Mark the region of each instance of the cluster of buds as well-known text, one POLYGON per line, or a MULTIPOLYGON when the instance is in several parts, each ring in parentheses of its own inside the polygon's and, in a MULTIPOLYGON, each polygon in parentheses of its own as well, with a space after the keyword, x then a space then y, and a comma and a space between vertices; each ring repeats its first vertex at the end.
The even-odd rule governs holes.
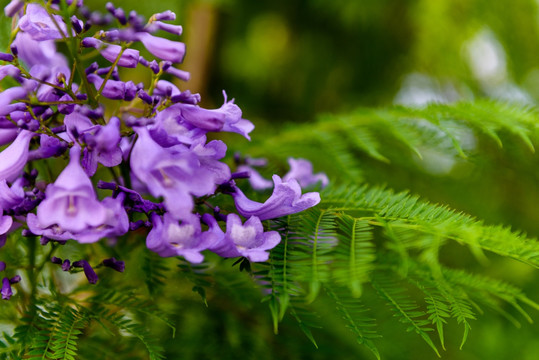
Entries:
MULTIPOLYGON (((91 12, 79 1, 49 1, 45 5, 14 0, 5 8, 5 14, 14 18, 9 53, 0 53, 0 77, 7 86, 0 93, 0 159, 0 246, 5 245, 7 234, 21 231, 24 236, 41 236, 41 243, 74 241, 92 243, 104 238, 119 238, 142 227, 147 228, 146 247, 164 257, 181 256, 194 264, 203 261, 202 251, 209 250, 223 257, 244 257, 253 262, 268 260, 268 251, 281 241, 277 231, 265 231, 262 221, 300 212, 317 204, 321 200, 317 192, 303 193, 301 187, 316 183, 327 184, 327 176, 313 173, 311 164, 304 160, 290 159, 291 171, 282 178, 274 174, 272 182, 263 178, 253 167, 264 165, 260 160, 236 157, 237 171, 233 172, 224 160, 227 145, 221 140, 207 140, 207 133, 232 132, 247 138, 254 127, 234 102, 226 97, 221 108, 209 110, 199 106, 200 95, 178 89, 171 79, 188 80, 190 74, 173 66, 183 61, 185 44, 154 35, 160 31, 180 36, 182 27, 165 22, 175 20, 175 13, 168 11, 154 15, 147 21, 134 11, 127 13, 109 3, 105 13, 91 12), (274 188, 271 195, 264 203, 251 200, 238 187, 235 180, 248 177, 254 189, 274 188), (151 78, 148 84, 122 80, 120 74, 121 68, 145 68, 151 78), (232 196, 235 207, 226 214, 210 201, 219 193, 232 196), (57 162, 46 178, 38 174, 35 166, 40 160, 43 169, 57 162), (139 44, 157 59, 145 59, 135 48, 139 44), (98 199, 96 188, 110 191, 110 196, 98 199), (59 42, 63 43, 67 57, 56 49, 59 42), (64 169, 56 176, 52 175, 55 167, 64 169), (105 30, 105 26, 115 24, 118 28, 105 30)), ((92 284, 98 277, 85 259, 72 263, 53 258, 66 271, 80 266, 92 284)), ((10 285, 19 280, 5 278, 1 296, 10 298, 10 285)), ((100 264, 123 270, 125 264, 114 259, 108 259, 100 264)))

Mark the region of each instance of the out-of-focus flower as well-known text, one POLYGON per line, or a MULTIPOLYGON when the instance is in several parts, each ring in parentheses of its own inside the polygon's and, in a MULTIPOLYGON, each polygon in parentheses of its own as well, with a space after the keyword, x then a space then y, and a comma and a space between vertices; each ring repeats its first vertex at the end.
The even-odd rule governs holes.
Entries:
POLYGON ((286 182, 292 179, 296 179, 301 187, 308 187, 315 184, 320 183, 322 188, 327 186, 329 183, 329 179, 325 173, 321 173, 313 174, 313 167, 310 161, 303 159, 299 159, 289 158, 288 162, 290 166, 290 171, 284 175, 282 180, 286 182))

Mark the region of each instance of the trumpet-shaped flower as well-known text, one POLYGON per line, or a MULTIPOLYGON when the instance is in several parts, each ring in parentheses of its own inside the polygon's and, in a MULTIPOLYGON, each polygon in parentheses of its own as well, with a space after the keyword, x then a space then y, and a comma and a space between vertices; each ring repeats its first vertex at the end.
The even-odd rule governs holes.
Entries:
MULTIPOLYGON (((107 44, 95 38, 88 37, 83 39, 82 45, 86 47, 92 47, 99 50, 101 54, 104 58, 112 63, 114 63, 122 50, 121 46, 113 44, 107 44)), ((124 49, 117 64, 118 66, 130 68, 134 68, 138 65, 139 59, 139 51, 134 49, 124 49)))
POLYGON ((29 150, 29 143, 34 134, 31 132, 26 130, 22 130, 12 144, 10 145, 0 153, 0 180, 5 180, 9 182, 13 181, 21 174, 23 169, 27 162, 29 150))
POLYGON ((97 199, 92 183, 82 168, 79 161, 81 149, 77 146, 73 146, 70 151, 70 162, 58 177, 54 184, 50 184, 46 190, 46 199, 37 207, 37 217, 41 227, 47 227, 55 225, 63 230, 73 232, 80 232, 90 227, 95 227, 105 224, 107 213, 106 209, 97 199))
POLYGON ((148 33, 142 32, 137 34, 138 40, 140 40, 149 52, 160 59, 170 61, 174 63, 178 63, 182 62, 185 54, 185 44, 181 42, 174 41, 159 37, 154 36, 148 33))
POLYGON ((299 159, 289 158, 288 162, 290 166, 290 171, 285 175, 284 175, 282 180, 286 182, 292 179, 296 179, 301 187, 307 187, 315 184, 320 183, 322 188, 328 185, 329 181, 328 177, 325 173, 321 173, 313 174, 313 167, 310 161, 303 159, 299 159))
POLYGON ((301 188, 297 180, 292 179, 284 183, 278 175, 273 175, 274 189, 272 195, 263 203, 261 203, 248 199, 242 191, 236 187, 235 191, 232 195, 237 209, 240 214, 245 217, 257 216, 261 220, 265 220, 279 217, 299 212, 307 209, 316 205, 320 202, 320 195, 316 191, 301 195, 301 188))
POLYGON ((232 213, 227 216, 226 227, 226 233, 222 232, 215 219, 208 214, 204 215, 203 220, 210 226, 210 231, 217 235, 221 239, 209 249, 222 257, 236 257, 243 256, 254 262, 262 262, 267 260, 269 256, 268 250, 272 249, 280 242, 281 238, 278 232, 274 231, 264 232, 262 224, 259 218, 255 216, 250 217, 243 225, 239 216, 232 213))
POLYGON ((148 248, 163 257, 178 256, 182 256, 191 263, 200 263, 203 259, 203 255, 199 253, 211 246, 216 239, 215 233, 209 232, 202 232, 199 217, 192 214, 181 220, 181 224, 169 214, 165 214, 162 219, 159 215, 152 213, 152 219, 153 228, 147 236, 146 244, 148 248))
POLYGON ((214 173, 203 166, 195 153, 182 145, 178 145, 167 148, 163 148, 153 140, 146 128, 140 127, 135 129, 139 137, 132 149, 131 160, 131 169, 138 180, 146 185, 148 191, 155 196, 163 196, 165 205, 168 211, 178 219, 188 217, 194 206, 192 196, 202 196, 210 194, 216 189, 216 178, 214 173))

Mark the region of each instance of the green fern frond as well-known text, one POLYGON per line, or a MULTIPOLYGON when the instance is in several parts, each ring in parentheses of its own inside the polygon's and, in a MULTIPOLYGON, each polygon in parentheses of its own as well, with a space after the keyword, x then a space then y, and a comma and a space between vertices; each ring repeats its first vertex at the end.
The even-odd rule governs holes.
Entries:
POLYGON ((337 224, 338 231, 337 235, 338 243, 334 251, 334 259, 332 263, 332 274, 337 284, 345 285, 349 288, 353 296, 357 297, 361 296, 362 283, 369 281, 369 274, 373 268, 373 263, 376 257, 373 241, 372 227, 367 220, 360 219, 344 214, 338 217, 337 224))
MULTIPOLYGON (((398 193, 378 187, 360 186, 344 186, 327 190, 323 195, 321 206, 322 210, 362 215, 362 219, 368 219, 370 225, 387 228, 389 223, 393 229, 401 228, 417 232, 418 234, 431 235, 431 239, 439 238, 452 240, 471 247, 478 247, 484 250, 515 259, 535 267, 539 267, 539 243, 535 239, 527 238, 525 234, 511 231, 508 227, 486 225, 470 216, 450 209, 446 206, 431 204, 405 192, 398 193)), ((432 247, 432 243, 423 242, 418 244, 425 248, 432 247)))
POLYGON ((120 309, 124 309, 139 314, 150 316, 160 320, 170 328, 173 333, 173 337, 175 336, 176 328, 174 324, 167 316, 163 310, 157 308, 153 302, 141 299, 139 295, 132 290, 126 289, 116 289, 114 290, 106 290, 98 293, 86 300, 89 303, 114 306, 120 309))
POLYGON ((135 322, 119 312, 110 310, 100 306, 96 306, 91 309, 87 309, 89 312, 92 318, 98 320, 100 323, 107 322, 130 335, 139 339, 144 345, 148 353, 150 360, 160 360, 164 359, 163 348, 155 343, 149 334, 145 326, 142 325, 135 322))
POLYGON ((399 287, 395 282, 384 276, 379 276, 372 280, 372 285, 382 299, 386 301, 400 322, 407 326, 407 331, 412 331, 419 335, 433 350, 439 357, 441 357, 437 348, 434 344, 428 333, 434 331, 429 325, 430 321, 426 316, 426 313, 412 300, 404 294, 404 290, 399 287))
POLYGON ((75 360, 77 356, 77 339, 82 334, 82 330, 86 327, 88 318, 83 310, 79 309, 74 309, 68 306, 65 306, 59 315, 57 324, 51 336, 51 340, 49 349, 52 351, 52 354, 48 355, 50 359, 75 360))
POLYGON ((323 282, 328 280, 330 276, 329 265, 332 259, 329 254, 336 245, 336 215, 331 211, 322 210, 319 208, 312 208, 302 213, 294 238, 289 240, 293 241, 293 245, 290 249, 289 262, 290 273, 299 281, 303 281, 309 283, 309 289, 307 298, 307 302, 313 302, 321 288, 323 282))
POLYGON ((339 296, 339 291, 326 287, 325 289, 327 293, 334 301, 339 312, 347 323, 347 327, 357 338, 358 343, 364 345, 375 355, 377 359, 380 359, 379 351, 372 340, 382 337, 377 334, 376 330, 374 329, 376 325, 375 320, 365 315, 369 310, 364 307, 358 299, 349 298, 345 295, 343 296, 339 296))

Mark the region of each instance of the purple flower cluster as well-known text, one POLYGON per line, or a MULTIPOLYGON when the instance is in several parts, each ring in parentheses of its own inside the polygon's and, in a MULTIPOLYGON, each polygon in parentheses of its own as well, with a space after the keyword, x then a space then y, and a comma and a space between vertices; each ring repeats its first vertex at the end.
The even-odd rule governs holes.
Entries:
MULTIPOLYGON (((154 15, 147 21, 135 12, 128 13, 108 2, 105 14, 88 10, 80 1, 68 7, 68 16, 54 0, 45 5, 13 0, 5 8, 5 15, 15 17, 11 53, 0 53, 0 78, 11 77, 17 85, 0 92, 0 146, 5 145, 0 154, 0 246, 4 245, 8 234, 22 229, 25 235, 41 236, 41 243, 74 241, 92 243, 104 238, 119 238, 142 227, 148 228, 146 246, 163 257, 180 256, 193 263, 203 262, 203 250, 209 250, 223 257, 244 257, 254 262, 267 261, 269 251, 281 241, 277 231, 265 231, 262 221, 299 212, 316 205, 320 200, 318 192, 302 193, 301 187, 329 183, 325 174, 313 174, 311 163, 302 159, 288 159, 292 170, 282 178, 274 174, 272 182, 263 178, 253 167, 264 165, 263 161, 248 158, 240 161, 234 174, 224 159, 228 148, 222 140, 208 140, 207 133, 224 132, 236 133, 248 139, 255 125, 243 118, 241 109, 225 95, 221 108, 210 110, 199 107, 200 95, 178 89, 171 79, 188 80, 190 74, 175 67, 185 56, 185 45, 181 42, 160 37, 161 31, 180 36, 182 27, 165 22, 175 20, 175 13, 168 11, 154 15), (249 199, 233 180, 248 176, 252 188, 258 190, 274 188, 271 195, 263 204, 249 199), (52 158, 63 169, 57 176, 41 178, 33 167, 34 162, 52 158), (144 68, 151 79, 147 84, 122 80, 121 68, 144 68), (217 193, 231 196, 236 207, 226 215, 211 203, 217 193), (56 42, 64 42, 69 52, 67 57, 57 51, 56 42), (112 192, 109 197, 99 198, 95 187, 112 192), (117 103, 108 110, 102 102, 104 97, 117 103), (147 59, 134 46, 144 50, 156 59, 147 59), (104 31, 103 27, 115 22, 119 28, 104 31), (93 57, 97 62, 85 63, 81 60, 93 57)), ((71 261, 52 258, 66 271, 81 267, 91 284, 99 278, 87 260, 71 261)), ((11 286, 19 280, 4 278, 2 292, 3 299, 11 297, 11 286)), ((123 272, 124 263, 113 258, 101 264, 123 272)))

